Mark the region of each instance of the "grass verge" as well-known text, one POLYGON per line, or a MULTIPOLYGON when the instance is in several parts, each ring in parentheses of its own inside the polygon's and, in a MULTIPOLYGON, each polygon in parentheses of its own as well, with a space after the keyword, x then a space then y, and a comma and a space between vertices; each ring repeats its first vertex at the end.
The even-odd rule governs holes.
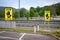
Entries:
MULTIPOLYGON (((31 30, 25 30, 18 28, 0 28, 0 31, 8 31, 17 32, 21 32, 32 33, 35 31, 31 30)), ((35 33, 42 34, 50 34, 54 35, 59 38, 60 38, 60 32, 50 32, 42 31, 38 31, 35 33)))
POLYGON ((51 34, 55 36, 58 38, 60 38, 60 32, 55 32, 51 34))
POLYGON ((25 30, 18 28, 0 28, 0 31, 8 31, 19 32, 33 32, 33 30, 25 30))

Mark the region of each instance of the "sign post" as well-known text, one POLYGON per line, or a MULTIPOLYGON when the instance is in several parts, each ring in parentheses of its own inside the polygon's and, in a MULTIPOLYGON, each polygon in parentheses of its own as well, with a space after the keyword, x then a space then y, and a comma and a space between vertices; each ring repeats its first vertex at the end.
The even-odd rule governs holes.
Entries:
POLYGON ((44 15, 45 19, 44 19, 47 23, 48 21, 48 25, 49 27, 49 22, 51 18, 50 17, 50 11, 45 11, 45 17, 44 15))
POLYGON ((36 26, 34 26, 34 33, 36 33, 36 26))
POLYGON ((37 25, 37 31, 39 31, 39 25, 37 25))
POLYGON ((9 20, 13 20, 12 17, 12 8, 5 8, 5 18, 6 22, 5 23, 8 28, 12 28, 13 26, 12 27, 13 23, 9 20), (8 27, 8 25, 9 25, 9 26, 8 27))

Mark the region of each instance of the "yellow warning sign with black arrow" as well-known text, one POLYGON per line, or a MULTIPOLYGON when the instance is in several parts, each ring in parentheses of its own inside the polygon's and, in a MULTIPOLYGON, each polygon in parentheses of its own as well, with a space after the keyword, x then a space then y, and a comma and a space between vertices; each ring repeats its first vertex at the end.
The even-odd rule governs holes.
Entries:
POLYGON ((5 20, 12 20, 12 8, 5 8, 5 20))
POLYGON ((50 21, 50 11, 45 11, 45 16, 44 14, 45 21, 50 21))

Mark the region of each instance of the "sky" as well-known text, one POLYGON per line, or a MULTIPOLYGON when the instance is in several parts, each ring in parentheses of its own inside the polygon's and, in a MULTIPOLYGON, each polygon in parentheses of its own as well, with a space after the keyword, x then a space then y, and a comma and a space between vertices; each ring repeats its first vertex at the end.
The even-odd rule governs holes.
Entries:
MULTIPOLYGON (((20 0, 20 8, 24 8, 29 9, 31 7, 35 7, 36 8, 38 6, 42 7, 45 6, 54 4, 59 3, 60 3, 60 0, 20 0)), ((17 9, 18 7, 19 9, 19 0, 0 0, 0 6, 9 7, 13 7, 17 9)))

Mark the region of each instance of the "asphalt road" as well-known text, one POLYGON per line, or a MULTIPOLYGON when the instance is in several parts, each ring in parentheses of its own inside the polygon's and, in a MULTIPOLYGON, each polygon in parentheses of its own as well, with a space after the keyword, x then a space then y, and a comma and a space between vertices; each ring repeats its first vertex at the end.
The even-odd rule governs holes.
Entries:
POLYGON ((54 37, 47 35, 36 34, 30 33, 20 33, 14 32, 4 31, 0 31, 0 40, 59 40, 54 37))
POLYGON ((20 37, 19 33, 13 32, 1 31, 0 34, 0 40, 18 40, 19 36, 20 37))

